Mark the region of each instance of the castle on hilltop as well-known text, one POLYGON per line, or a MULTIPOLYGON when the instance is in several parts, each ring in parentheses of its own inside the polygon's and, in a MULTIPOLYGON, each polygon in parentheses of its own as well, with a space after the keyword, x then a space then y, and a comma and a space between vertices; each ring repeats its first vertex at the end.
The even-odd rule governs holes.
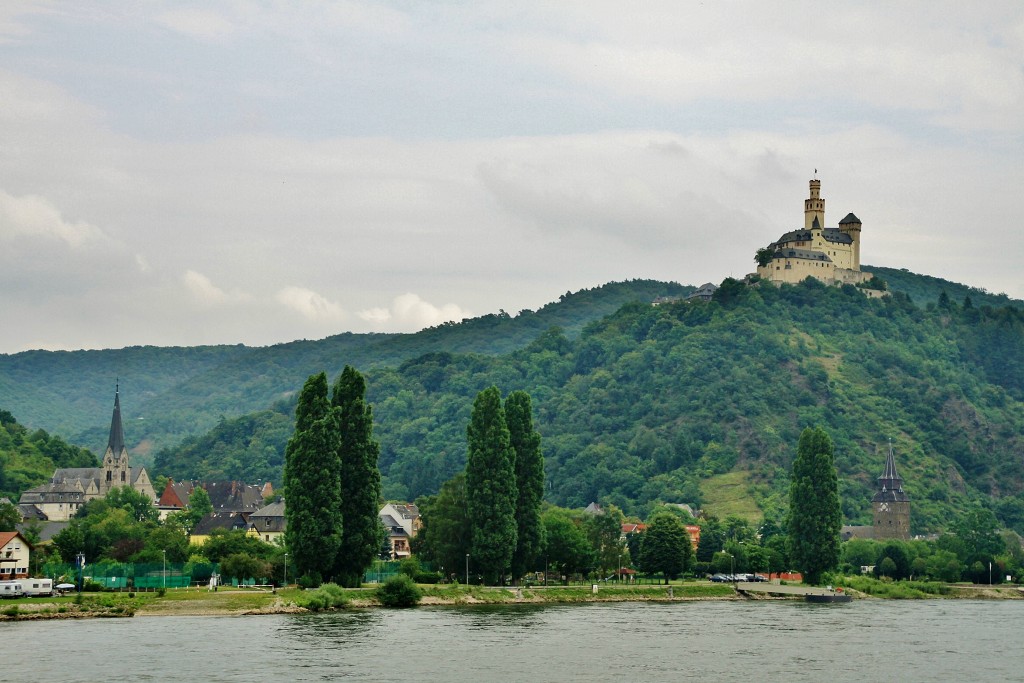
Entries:
POLYGON ((824 228, 825 214, 825 200, 820 196, 821 181, 815 178, 809 181, 810 195, 805 201, 805 224, 803 229, 787 232, 766 247, 758 250, 756 257, 758 263, 757 274, 760 279, 776 283, 798 283, 810 276, 830 285, 861 284, 872 279, 873 275, 860 269, 861 221, 853 213, 849 213, 839 224, 838 228, 824 228))

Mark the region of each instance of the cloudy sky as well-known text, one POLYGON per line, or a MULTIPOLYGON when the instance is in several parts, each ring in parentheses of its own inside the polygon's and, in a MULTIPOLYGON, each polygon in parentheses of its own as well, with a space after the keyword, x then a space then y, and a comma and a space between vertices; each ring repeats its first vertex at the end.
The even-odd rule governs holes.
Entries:
POLYGON ((217 343, 268 344, 347 331, 411 331, 454 318, 540 307, 563 293, 622 279, 650 278, 698 284, 752 271, 754 251, 787 230, 801 226, 808 179, 818 170, 830 226, 852 210, 863 222, 863 262, 909 269, 1024 298, 1024 5, 1020 1, 863 3, 801 2, 640 2, 120 2, 4 0, 0 7, 0 351, 217 343))

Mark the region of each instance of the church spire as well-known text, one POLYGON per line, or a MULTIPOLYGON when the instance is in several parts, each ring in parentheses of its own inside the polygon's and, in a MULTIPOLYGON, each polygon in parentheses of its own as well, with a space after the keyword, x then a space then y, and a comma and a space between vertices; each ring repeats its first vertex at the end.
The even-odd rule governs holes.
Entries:
POLYGON ((115 398, 107 449, 109 452, 113 453, 115 457, 119 456, 123 450, 125 450, 123 429, 121 415, 119 400, 119 381, 115 389, 115 398))
POLYGON ((878 478, 879 484, 879 489, 883 491, 895 491, 902 492, 902 479, 897 472, 895 462, 891 439, 890 440, 888 453, 884 471, 882 475, 878 478))

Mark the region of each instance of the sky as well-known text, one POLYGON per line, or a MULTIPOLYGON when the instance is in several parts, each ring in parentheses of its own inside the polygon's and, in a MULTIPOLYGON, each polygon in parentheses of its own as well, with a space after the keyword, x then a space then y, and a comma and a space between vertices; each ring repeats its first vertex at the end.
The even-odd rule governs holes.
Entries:
POLYGON ((803 223, 803 201, 817 172, 830 227, 851 211, 862 220, 862 263, 904 268, 1024 299, 1024 2, 786 2, 557 2, 237 2, 5 1, 0 4, 0 354, 33 349, 119 348, 132 345, 271 344, 353 331, 407 332, 465 317, 538 308, 567 292, 639 277, 699 285, 753 272, 755 251, 803 223))

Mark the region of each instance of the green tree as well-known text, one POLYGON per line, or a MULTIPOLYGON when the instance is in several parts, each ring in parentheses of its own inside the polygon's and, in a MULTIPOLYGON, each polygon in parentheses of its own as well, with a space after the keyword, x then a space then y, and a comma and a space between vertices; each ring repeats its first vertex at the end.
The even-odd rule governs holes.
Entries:
POLYGON ((422 526, 412 541, 413 552, 448 575, 460 575, 466 556, 472 549, 472 529, 469 523, 465 472, 461 472, 442 485, 438 495, 420 498, 417 502, 421 515, 422 526))
POLYGON ((595 564, 602 576, 606 576, 612 571, 617 571, 623 558, 622 525, 624 517, 621 511, 615 505, 605 505, 601 514, 588 515, 584 521, 584 527, 591 545, 595 564))
POLYGON ((542 522, 545 528, 546 545, 545 550, 546 565, 555 570, 562 576, 565 583, 575 574, 589 571, 593 562, 593 553, 589 542, 581 524, 573 518, 570 512, 562 508, 551 507, 542 514, 542 522))
POLYGON ((220 572, 224 577, 236 579, 240 582, 246 579, 266 579, 271 576, 272 569, 269 563, 262 559, 245 553, 235 553, 221 560, 220 565, 220 572))
POLYGON ((339 410, 341 431, 338 458, 340 466, 340 497, 343 525, 340 546, 334 568, 335 580, 344 587, 359 587, 366 571, 372 564, 380 544, 383 529, 378 516, 381 489, 380 474, 378 467, 379 445, 373 438, 372 408, 365 402, 366 385, 363 376, 353 368, 346 365, 333 388, 332 404, 339 410))
POLYGON ((286 516, 287 520, 286 542, 300 577, 308 577, 308 583, 317 584, 331 572, 341 544, 343 525, 340 496, 341 490, 338 459, 339 441, 339 410, 329 405, 326 373, 309 376, 298 398, 295 431, 286 448, 285 461, 286 516))
POLYGON ((538 555, 544 544, 544 531, 540 511, 544 489, 544 459, 541 449, 541 436, 533 427, 531 398, 525 391, 514 391, 506 398, 504 410, 514 456, 517 497, 515 515, 517 526, 517 539, 511 565, 512 576, 516 580, 534 567, 538 555))
POLYGON ((805 583, 818 584, 823 573, 838 567, 840 545, 841 511, 838 490, 838 480, 833 458, 833 443, 828 434, 820 428, 807 428, 801 433, 793 466, 789 498, 790 514, 788 523, 791 559, 803 575, 805 583))
POLYGON ((199 521, 206 515, 213 512, 213 506, 208 492, 203 487, 196 487, 191 493, 189 497, 188 508, 186 512, 188 528, 191 531, 199 521))
POLYGON ((693 565, 694 555, 689 535, 684 525, 677 516, 667 513, 657 513, 652 519, 643 535, 641 548, 640 569, 647 574, 662 573, 666 583, 680 576, 693 565))
POLYGON ((12 531, 16 530, 16 526, 21 522, 21 516, 17 507, 12 503, 4 501, 0 503, 0 531, 12 531))
POLYGON ((154 522, 158 519, 159 513, 152 500, 146 495, 129 486, 122 486, 111 489, 105 497, 105 501, 110 508, 121 508, 127 510, 135 520, 140 522, 149 521, 154 522))
POLYGON ((468 450, 466 469, 467 494, 470 522, 472 529, 472 562, 488 583, 496 583, 508 571, 517 540, 517 528, 515 513, 517 496, 514 465, 514 455, 498 388, 493 386, 479 393, 475 399, 467 432, 468 450))

